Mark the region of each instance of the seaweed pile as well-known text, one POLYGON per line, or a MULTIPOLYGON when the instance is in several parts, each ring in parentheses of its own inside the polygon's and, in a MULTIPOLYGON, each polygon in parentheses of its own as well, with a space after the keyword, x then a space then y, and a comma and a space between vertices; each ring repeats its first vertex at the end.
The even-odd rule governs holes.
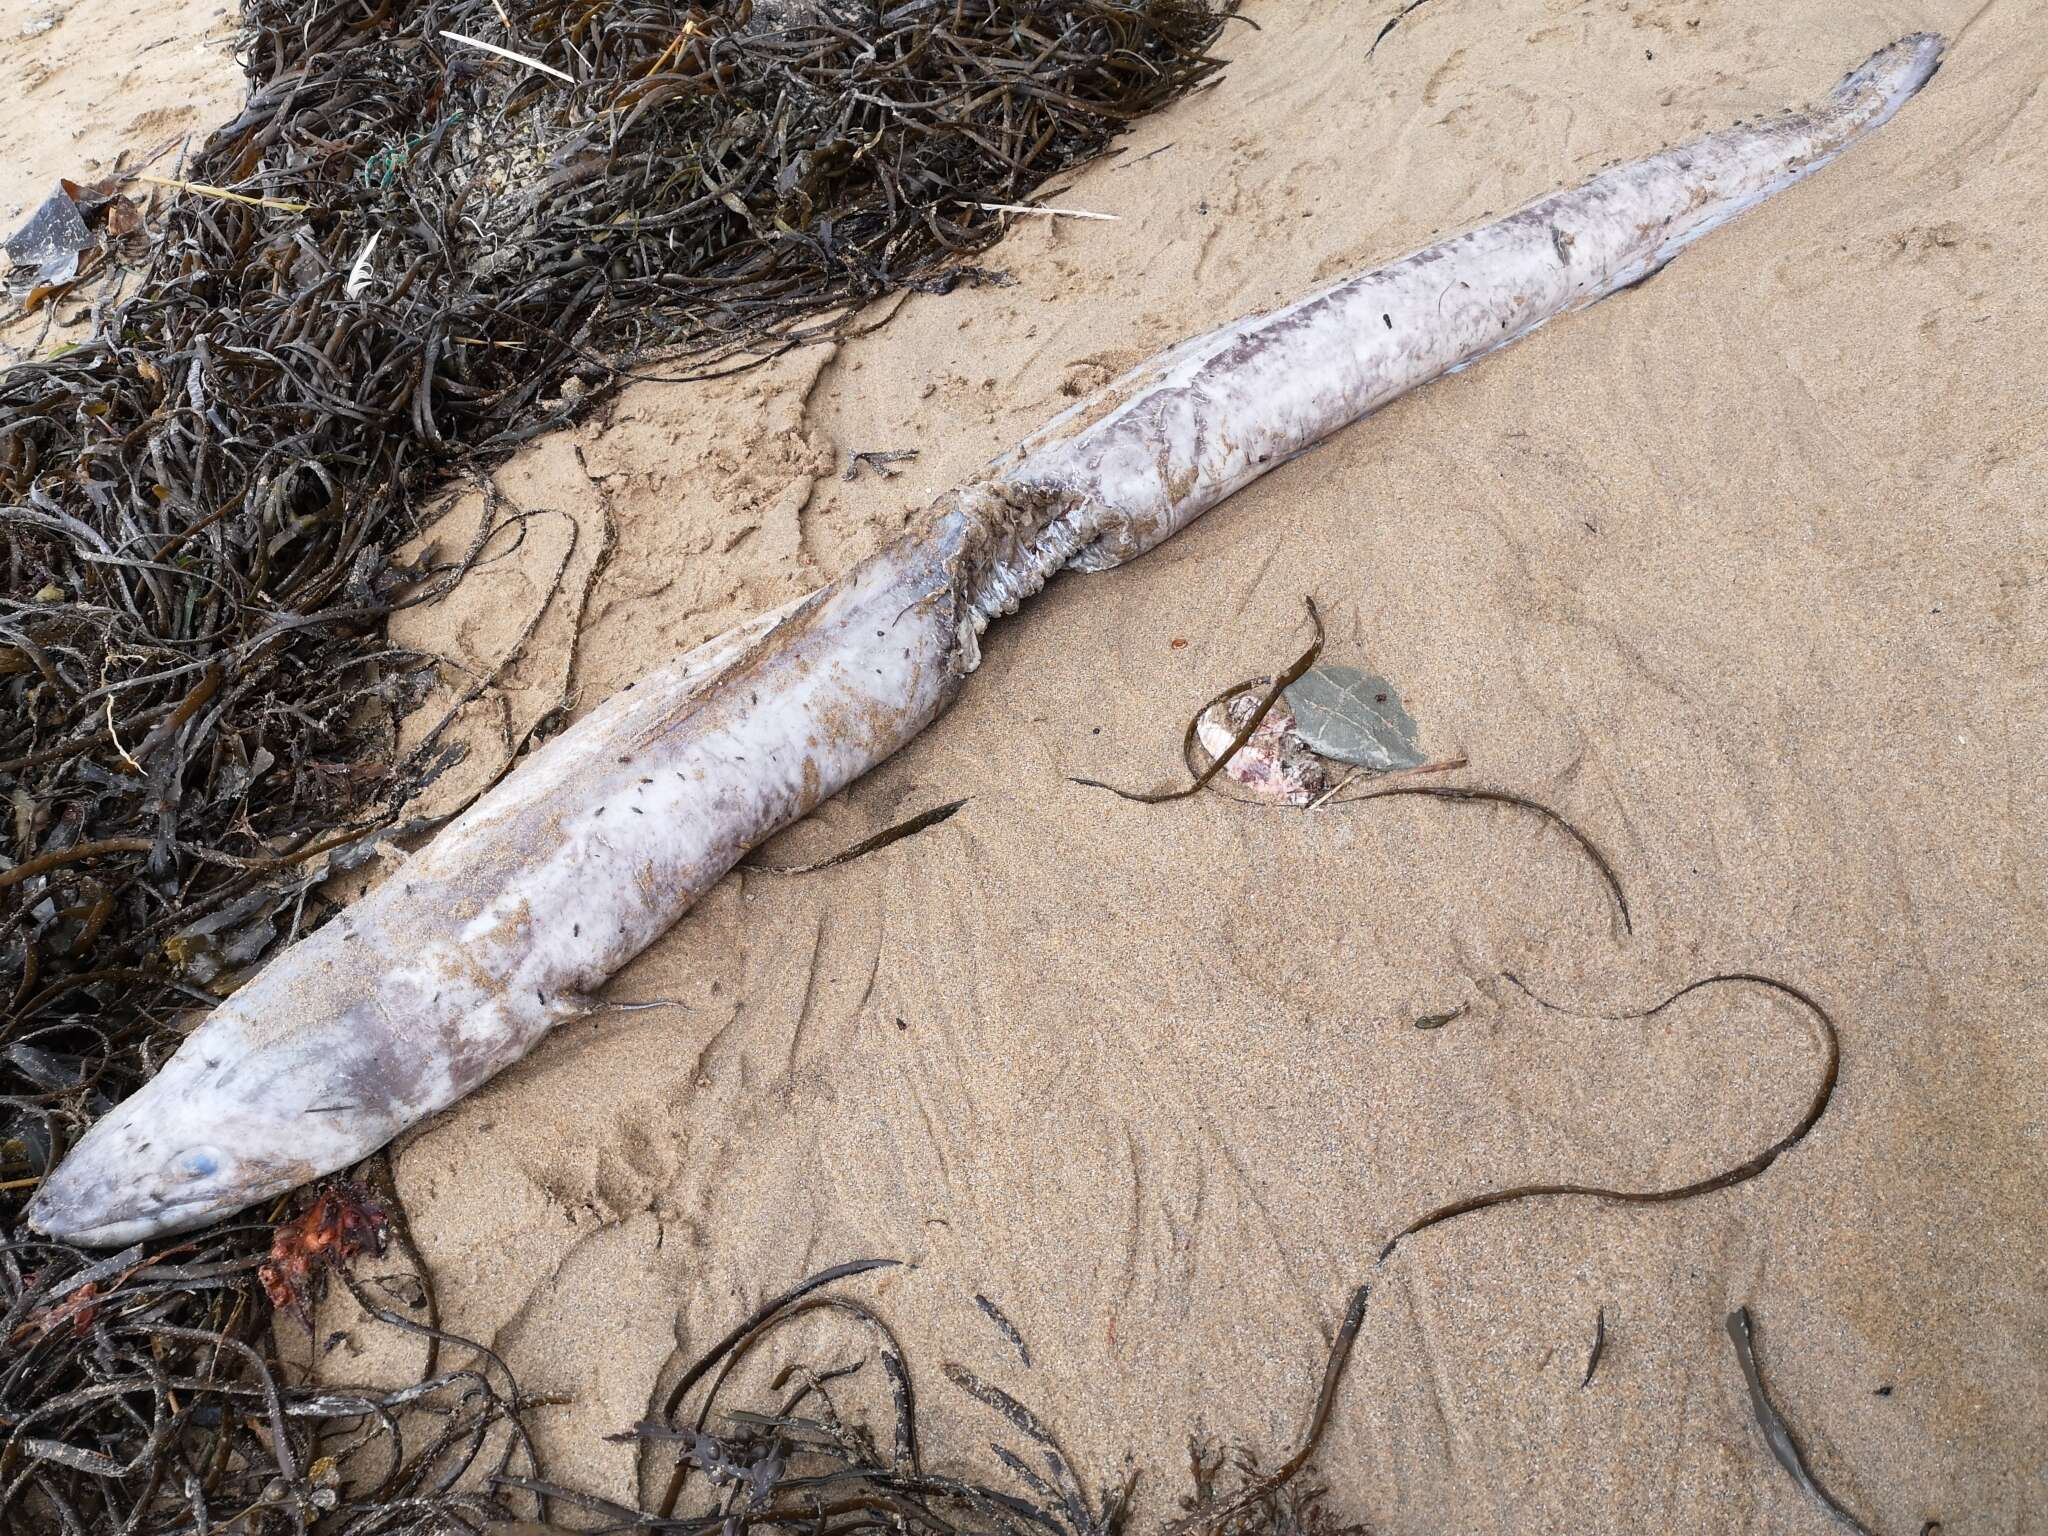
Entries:
MULTIPOLYGON (((667 1394, 661 1415, 611 1439, 647 1448, 644 1470, 657 1473, 659 1459, 671 1460, 662 1495, 642 1510, 517 1475, 498 1475, 491 1486, 577 1513, 583 1530, 608 1532, 632 1529, 701 1536, 745 1530, 944 1536, 1119 1536, 1130 1527, 1137 1472, 1091 1493, 1056 1433, 1019 1399, 954 1362, 941 1366, 948 1383, 1002 1420, 1016 1441, 990 1441, 989 1453, 1021 1492, 927 1469, 920 1450, 916 1392, 902 1346, 888 1323, 868 1304, 833 1288, 841 1281, 898 1263, 868 1258, 821 1270, 759 1308, 688 1367, 667 1394), (752 1392, 768 1411, 719 1407, 718 1399, 755 1352, 793 1323, 833 1315, 865 1337, 879 1370, 862 1354, 827 1365, 811 1361, 815 1337, 785 1354, 778 1370, 757 1372, 752 1392), (885 1410, 891 1427, 886 1447, 869 1427, 859 1399, 885 1410), (695 1478, 699 1508, 686 1506, 695 1478)), ((1337 1339, 1304 1447, 1276 1473, 1261 1475, 1256 1454, 1190 1440, 1191 1489, 1168 1536, 1365 1536, 1361 1527, 1340 1526, 1323 1501, 1327 1492, 1309 1466, 1365 1309, 1366 1291, 1358 1290, 1337 1339)), ((1007 1318, 983 1297, 976 1298, 1002 1335, 1028 1358, 1028 1348, 1007 1318)))
POLYGON ((450 1336, 377 1300, 344 1275, 371 1321, 421 1337, 427 1360, 419 1380, 396 1388, 361 1389, 296 1383, 272 1355, 268 1310, 250 1258, 271 1236, 266 1226, 247 1222, 217 1229, 148 1257, 138 1247, 96 1261, 61 1245, 28 1239, 0 1247, 0 1529, 28 1532, 304 1532, 317 1527, 370 1533, 475 1531, 504 1514, 491 1480, 535 1465, 521 1416, 526 1407, 501 1360, 477 1345, 444 1370, 438 1346, 450 1336))
MULTIPOLYGON (((0 1229, 16 1230, 25 1198, 86 1125, 151 1074, 177 1042, 180 1013, 213 1004, 252 964, 326 916, 318 882, 425 827, 394 824, 407 799, 453 760, 437 739, 400 754, 397 723, 426 694, 435 662, 388 645, 384 621, 474 569, 491 532, 518 525, 488 492, 491 463, 634 378, 699 379, 850 329, 876 296, 1002 279, 972 261, 1000 236, 1001 213, 1059 170, 1103 151, 1125 123, 1210 79, 1228 0, 722 0, 353 0, 317 7, 248 0, 239 45, 251 88, 243 111, 163 176, 126 181, 142 216, 117 188, 89 189, 124 214, 105 252, 26 296, 38 309, 93 319, 89 337, 0 372, 0 1229), (397 563, 428 496, 462 476, 483 481, 491 511, 472 546, 446 562, 397 563)), ((0 1524, 23 1519, 27 1499, 61 1530, 205 1530, 239 1512, 300 1528, 326 1513, 303 1485, 328 1422, 374 1422, 391 1452, 380 1497, 433 1484, 442 1464, 395 1430, 396 1402, 347 1402, 285 1387, 259 1343, 269 1306, 255 1278, 269 1230, 244 1221, 155 1252, 102 1259, 22 1235, 0 1244, 0 1524)), ((440 1404, 451 1446, 511 1414, 510 1386, 452 1376, 418 1388, 412 1409, 440 1404)), ((446 1513, 432 1500, 349 1530, 399 1530, 446 1513)))
MULTIPOLYGON (((748 1529, 856 1536, 1118 1536, 1128 1527, 1135 1477, 1091 1496, 1055 1434, 1014 1396, 949 1362, 943 1373, 956 1388, 1002 1418, 1022 1446, 989 1445, 1008 1487, 934 1471, 921 1460, 913 1379, 897 1336, 871 1306, 832 1287, 893 1260, 860 1260, 815 1274, 748 1317, 686 1370, 660 1417, 617 1436, 673 1461, 662 1498, 639 1510, 545 1479, 525 1419, 543 1401, 525 1397, 496 1353, 378 1300, 372 1286, 432 1319, 431 1285, 424 1269, 362 1281, 336 1268, 360 1309, 360 1325, 398 1329, 421 1340, 425 1359, 417 1380, 399 1387, 359 1388, 297 1382, 269 1356, 265 1308, 242 1251, 269 1229, 251 1224, 208 1234, 148 1258, 137 1248, 92 1263, 56 1244, 13 1244, 0 1254, 0 1334, 8 1363, 0 1375, 0 1517, 6 1529, 84 1532, 348 1532, 351 1536, 470 1535, 524 1517, 556 1529, 661 1531, 699 1536, 748 1529), (820 1314, 852 1321, 872 1352, 814 1360, 815 1337, 745 1382, 752 1409, 716 1403, 751 1353, 791 1323, 820 1314), (892 1423, 886 1447, 866 1422, 877 1401, 892 1423), (702 1384, 694 1416, 678 1412, 702 1384)), ((1363 1536, 1336 1524, 1304 1454, 1264 1477, 1253 1454, 1190 1443, 1192 1487, 1176 1532, 1215 1531, 1225 1536, 1363 1536)), ((1320 1431, 1363 1306, 1362 1291, 1330 1363, 1309 1444, 1320 1431)), ((323 1343, 330 1351, 349 1336, 337 1329, 323 1343)))

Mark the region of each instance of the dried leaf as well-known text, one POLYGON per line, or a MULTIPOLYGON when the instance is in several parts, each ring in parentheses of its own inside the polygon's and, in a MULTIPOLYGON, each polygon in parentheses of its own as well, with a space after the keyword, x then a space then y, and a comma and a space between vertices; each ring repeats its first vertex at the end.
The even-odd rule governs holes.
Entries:
POLYGON ((106 202, 104 227, 111 238, 120 239, 141 232, 144 227, 144 217, 139 205, 127 197, 115 196, 106 202))
POLYGON ((1294 714, 1298 733, 1318 755, 1380 773, 1421 766, 1426 760, 1417 743, 1418 729, 1390 681, 1347 665, 1318 665, 1286 688, 1285 697, 1294 714))

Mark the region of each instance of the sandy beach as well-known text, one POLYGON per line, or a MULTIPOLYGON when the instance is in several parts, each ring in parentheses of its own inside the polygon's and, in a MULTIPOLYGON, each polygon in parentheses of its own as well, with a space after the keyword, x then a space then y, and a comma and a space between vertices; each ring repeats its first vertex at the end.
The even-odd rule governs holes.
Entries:
MULTIPOLYGON (((985 260, 1012 281, 886 301, 872 333, 709 384, 634 384, 579 427, 536 441, 497 476, 535 520, 521 549, 394 625, 394 639, 502 676, 458 726, 471 757, 435 791, 455 804, 565 695, 585 710, 652 665, 838 573, 1028 430, 1158 348, 1680 139, 1815 96, 1879 45, 1919 28, 1951 38, 1942 73, 1867 145, 1703 242, 1660 276, 1355 425, 1123 570, 1064 578, 986 640, 984 665, 936 728, 758 856, 807 863, 944 800, 969 801, 946 823, 844 867, 798 878, 742 869, 611 984, 608 999, 667 1004, 578 1022, 398 1148, 396 1178, 451 1329, 492 1343, 523 1382, 553 1477, 632 1502, 668 1463, 603 1439, 649 1414, 682 1365, 760 1301, 829 1263, 885 1255, 907 1266, 854 1284, 899 1330, 922 1386, 927 1461, 976 1459, 1001 1424, 938 1373, 957 1360, 1055 1424, 1091 1482, 1137 1464, 1146 1522, 1173 1515, 1194 1430, 1280 1458, 1298 1439, 1352 1287, 1375 1288, 1319 1462, 1336 1514, 1380 1532, 1825 1532, 1836 1528, 1764 1448, 1722 1320, 1746 1303, 1775 1392, 1825 1483, 1879 1532, 2048 1532, 2048 853, 2048 384, 2048 32, 2019 0, 1434 0, 1372 46, 1396 4, 1251 0, 1217 84, 1136 125, 1120 153, 1059 181, 1044 200, 1114 219, 1023 218, 985 260), (1226 685, 1283 668, 1308 641, 1304 596, 1328 619, 1328 656, 1391 678, 1433 750, 1470 759, 1456 779, 1550 805, 1600 846, 1628 893, 1630 930, 1573 841, 1526 813, 1415 800, 1275 811, 1212 795, 1145 807, 1072 781, 1171 781, 1189 716, 1226 685), (1821 1001, 1841 1030, 1842 1076, 1826 1118, 1759 1180, 1664 1209, 1537 1201, 1447 1224, 1373 1265, 1389 1235, 1459 1195, 1542 1179, 1667 1186, 1740 1162, 1798 1120, 1823 1064, 1811 1018, 1761 986, 1715 984, 1647 1022, 1610 1019, 1721 972, 1774 976, 1821 1001), (852 454, 905 449, 913 461, 845 478, 852 454), (1027 1368, 976 1300, 994 1301, 1030 1344, 1027 1368)), ((220 7, 149 0, 115 43, 108 8, 81 0, 46 34, 0 25, 0 57, 44 82, 0 107, 0 208, 229 115, 240 95, 220 7)), ((411 1343, 359 1329, 322 1366, 337 1377, 406 1371, 411 1343)), ((458 496, 430 537, 459 549, 481 499, 458 496)))

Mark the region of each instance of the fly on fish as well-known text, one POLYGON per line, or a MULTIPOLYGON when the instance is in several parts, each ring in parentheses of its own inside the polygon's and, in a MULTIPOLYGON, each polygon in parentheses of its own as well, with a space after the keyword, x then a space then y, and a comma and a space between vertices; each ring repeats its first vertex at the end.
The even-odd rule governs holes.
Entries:
POLYGON ((1406 392, 1650 275, 1698 238, 1814 172, 1891 117, 1936 71, 1943 41, 1921 33, 1882 49, 1811 109, 1753 122, 1612 169, 1487 225, 1176 346, 1113 382, 937 501, 921 523, 829 584, 656 670, 535 751, 383 885, 275 958, 188 1037, 154 1080, 99 1121, 45 1179, 27 1213, 38 1231, 87 1245, 116 1245, 200 1226, 356 1162, 522 1057, 559 1022, 586 1016, 605 981, 674 923, 746 852, 912 740, 952 702, 980 661, 979 635, 1064 570, 1105 571, 1145 553, 1253 479, 1406 392))

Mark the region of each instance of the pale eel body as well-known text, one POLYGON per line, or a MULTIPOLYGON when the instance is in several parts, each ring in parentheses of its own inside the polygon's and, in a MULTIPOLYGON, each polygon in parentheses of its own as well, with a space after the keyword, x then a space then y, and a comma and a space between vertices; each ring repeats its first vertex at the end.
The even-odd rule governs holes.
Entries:
POLYGON ((1401 394, 1651 273, 1697 237, 1808 174, 1888 118, 1937 68, 1942 40, 1918 34, 1880 51, 1812 109, 1740 127, 1605 172, 1484 227, 1170 349, 1052 422, 969 485, 942 496, 922 524, 808 598, 726 634, 636 683, 532 755, 375 891, 282 954, 211 1014, 150 1083, 94 1125, 37 1192, 28 1220, 46 1234, 101 1246, 189 1229, 351 1164, 516 1061, 700 898, 743 854, 910 741, 947 707, 979 660, 978 634, 1065 567, 1102 571, 1142 554, 1249 481, 1401 394))

